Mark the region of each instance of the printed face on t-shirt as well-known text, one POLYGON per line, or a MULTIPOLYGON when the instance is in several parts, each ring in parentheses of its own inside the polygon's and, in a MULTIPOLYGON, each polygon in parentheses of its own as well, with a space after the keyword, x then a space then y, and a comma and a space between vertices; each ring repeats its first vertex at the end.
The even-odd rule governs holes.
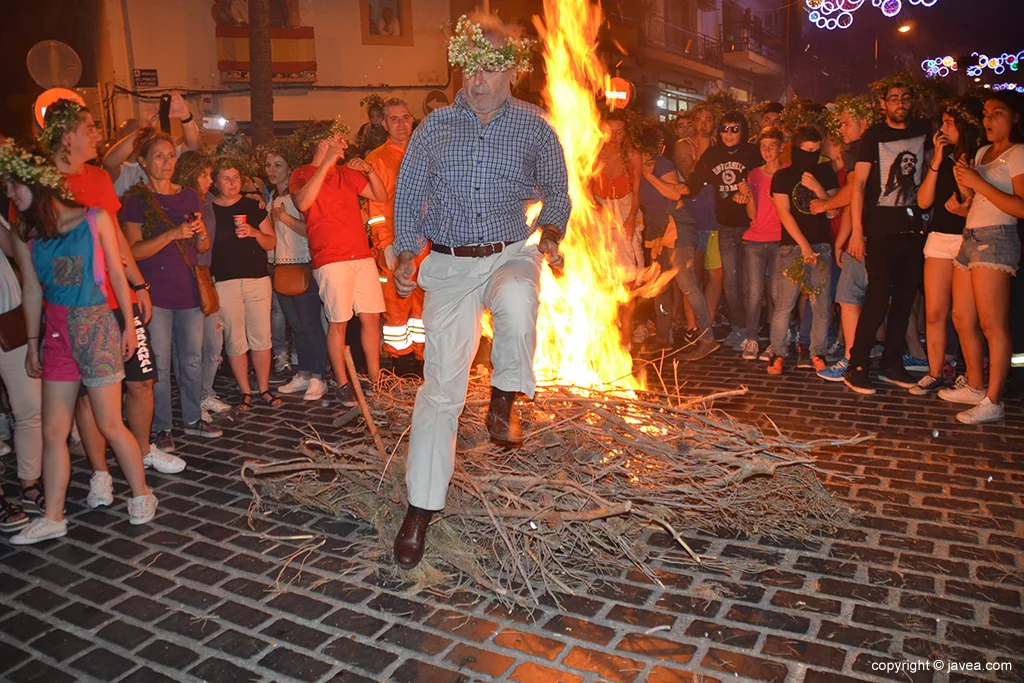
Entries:
POLYGON ((921 183, 922 167, 926 139, 924 135, 913 138, 879 143, 879 175, 881 188, 878 202, 878 206, 896 207, 917 206, 917 191, 921 183))

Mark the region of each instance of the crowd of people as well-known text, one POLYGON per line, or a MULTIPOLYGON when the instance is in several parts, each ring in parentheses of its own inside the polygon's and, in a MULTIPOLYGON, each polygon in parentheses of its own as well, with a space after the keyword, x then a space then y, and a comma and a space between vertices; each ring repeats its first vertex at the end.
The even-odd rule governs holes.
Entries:
MULTIPOLYGON (((395 545, 399 565, 416 566, 431 514, 442 508, 454 461, 455 436, 484 308, 491 310, 495 332, 489 429, 495 441, 515 447, 524 440, 514 410, 515 399, 536 389, 532 369, 541 262, 557 264, 570 210, 567 173, 559 140, 538 109, 511 96, 511 87, 528 64, 529 45, 495 20, 483 19, 486 29, 461 21, 450 57, 464 70, 465 86, 453 105, 433 113, 418 129, 408 103, 396 98, 374 105, 354 150, 341 120, 313 122, 257 151, 225 141, 212 149, 181 96, 172 96, 171 113, 184 131, 180 142, 147 121, 126 121, 100 158, 101 137, 85 105, 68 99, 51 104, 35 141, 0 144, 0 168, 10 206, 0 236, 6 259, 0 259, 0 374, 10 397, 21 496, 0 499, 0 531, 19 531, 10 542, 28 544, 65 536, 64 503, 70 478, 69 437, 79 439, 93 471, 87 501, 90 509, 115 503, 105 450, 109 443, 132 492, 127 507, 132 525, 153 520, 158 502, 146 483, 145 468, 176 474, 187 465, 175 452, 174 430, 206 440, 221 436, 214 414, 281 405, 280 392, 319 402, 331 389, 341 406, 357 406, 356 381, 372 395, 384 353, 424 376, 414 411, 407 478, 411 507, 395 545), (366 376, 351 377, 344 350, 351 318, 357 317, 366 376), (232 406, 215 393, 214 380, 225 355, 240 398, 232 406), (539 244, 528 247, 524 205, 542 198, 539 244), (182 421, 174 424, 172 374, 182 421)), ((679 115, 672 130, 612 111, 591 191, 610 212, 617 264, 636 283, 658 270, 675 273, 663 290, 623 312, 623 337, 638 355, 678 350, 683 359, 697 361, 727 346, 783 375, 796 345, 795 365, 865 395, 876 392, 867 367, 877 356, 879 381, 970 407, 956 417, 971 425, 1003 418, 1002 393, 1010 365, 1009 289, 1022 255, 1016 221, 1024 216, 1024 148, 1018 104, 1010 93, 948 100, 934 122, 916 117, 915 82, 895 76, 882 82, 873 97, 844 97, 829 108, 805 103, 798 118, 774 102, 746 112, 709 102, 679 115)))
POLYGON ((874 84, 872 96, 843 96, 827 107, 807 101, 762 104, 747 112, 719 103, 701 104, 675 118, 674 129, 613 112, 606 122, 607 140, 593 191, 598 202, 619 204, 621 251, 638 269, 655 263, 677 271, 672 285, 658 295, 644 315, 623 316, 638 321, 625 331, 640 354, 663 354, 674 347, 682 358, 699 360, 725 346, 742 353, 743 359, 766 361, 768 375, 786 373, 795 343, 795 366, 869 396, 877 391, 868 371, 871 360, 878 359, 878 381, 969 407, 956 415, 959 421, 973 425, 1003 419, 1002 395, 1011 362, 1010 282, 1019 268, 1021 249, 1017 223, 1024 215, 1024 134, 1017 95, 1001 92, 950 98, 933 108, 934 122, 924 115, 918 80, 898 74, 874 84), (628 237, 641 232, 646 251, 632 250, 628 237))
POLYGON ((20 496, 0 496, 0 531, 18 531, 11 543, 28 544, 65 536, 64 502, 70 478, 69 443, 81 444, 93 471, 86 503, 91 509, 115 504, 106 455, 108 442, 131 489, 128 511, 131 524, 144 524, 154 518, 158 501, 146 485, 145 468, 173 475, 187 466, 175 453, 174 430, 206 440, 222 436, 214 414, 282 405, 279 392, 318 402, 334 386, 335 399, 348 408, 358 404, 352 382, 362 381, 370 394, 379 375, 382 350, 415 371, 423 355, 422 294, 398 298, 388 273, 395 267, 393 201, 399 166, 413 130, 410 105, 397 97, 375 107, 365 136, 368 158, 347 157, 347 128, 339 121, 311 121, 290 137, 255 151, 237 138, 209 144, 182 97, 174 93, 169 111, 184 131, 180 142, 158 128, 156 116, 122 123, 117 141, 101 151, 102 138, 87 107, 70 98, 50 104, 34 141, 4 139, 0 145, 0 172, 5 182, 0 265, 0 369, 13 416, 20 496), (359 316, 366 377, 350 377, 344 355, 346 327, 353 315, 359 316), (240 395, 234 406, 217 396, 213 385, 224 356, 240 395), (173 422, 172 375, 182 422, 173 422))

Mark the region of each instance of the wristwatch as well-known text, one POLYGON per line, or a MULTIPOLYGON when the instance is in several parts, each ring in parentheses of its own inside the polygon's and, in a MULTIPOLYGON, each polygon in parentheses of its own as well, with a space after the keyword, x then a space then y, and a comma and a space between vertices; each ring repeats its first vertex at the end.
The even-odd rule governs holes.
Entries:
POLYGON ((194 117, 194 114, 190 112, 188 117, 186 118, 180 119, 179 123, 183 125, 189 123, 193 121, 194 117))
POLYGON ((143 282, 143 283, 131 286, 133 290, 137 292, 143 290, 149 291, 151 288, 150 282, 143 282))

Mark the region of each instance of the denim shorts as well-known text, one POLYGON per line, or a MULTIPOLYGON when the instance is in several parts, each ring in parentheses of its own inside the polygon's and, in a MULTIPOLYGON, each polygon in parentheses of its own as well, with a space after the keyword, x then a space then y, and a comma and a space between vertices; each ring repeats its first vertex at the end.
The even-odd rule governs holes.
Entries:
POLYGON ((865 300, 868 281, 867 271, 863 261, 858 261, 844 251, 842 258, 842 266, 835 294, 835 303, 863 306, 865 300))
POLYGON ((1021 257, 1021 244, 1016 225, 1004 225, 979 228, 965 229, 963 242, 954 262, 957 267, 965 270, 977 267, 989 267, 1007 272, 1015 276, 1018 270, 1021 257))

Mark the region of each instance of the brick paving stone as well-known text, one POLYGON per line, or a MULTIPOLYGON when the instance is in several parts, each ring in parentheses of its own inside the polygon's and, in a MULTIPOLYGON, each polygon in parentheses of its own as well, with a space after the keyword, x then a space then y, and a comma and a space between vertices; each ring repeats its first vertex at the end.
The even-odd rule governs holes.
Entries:
POLYGON ((137 653, 140 658, 160 664, 166 667, 179 670, 197 659, 198 655, 190 649, 164 640, 157 640, 148 644, 137 653))
POLYGON ((142 667, 132 672, 128 677, 121 679, 120 683, 175 683, 175 679, 160 673, 148 667, 142 667))
POLYGON ((205 643, 210 647, 243 660, 251 659, 264 650, 269 646, 268 642, 233 629, 228 629, 205 643))
POLYGON ((565 647, 565 643, 561 641, 512 629, 506 629, 494 637, 495 644, 508 648, 518 650, 527 654, 550 660, 555 660, 565 647))
POLYGON ((562 660, 564 664, 579 670, 594 672, 603 680, 614 681, 618 683, 629 683, 637 679, 644 666, 641 662, 628 658, 605 653, 588 648, 576 646, 562 660))
POLYGON ((682 643, 662 637, 647 634, 629 633, 615 646, 619 650, 637 655, 643 655, 660 661, 671 660, 680 664, 687 664, 692 658, 697 648, 687 643, 682 643))
POLYGON ((337 661, 361 668, 371 673, 379 674, 399 658, 390 652, 359 642, 351 638, 339 638, 324 648, 323 653, 327 656, 337 661))
POLYGON ((615 635, 615 631, 608 627, 567 615, 560 614, 554 616, 544 625, 543 629, 570 637, 606 646, 615 635))
POLYGON ((695 619, 686 630, 686 635, 695 639, 705 639, 738 648, 752 648, 759 639, 759 634, 755 631, 751 631, 728 626, 724 626, 695 619))
POLYGON ((406 661, 392 673, 391 680, 400 683, 468 683, 470 678, 461 673, 416 660, 412 659, 406 661))
POLYGON ((761 649, 762 654, 793 660, 797 662, 829 668, 839 671, 842 670, 847 651, 842 649, 776 635, 768 635, 761 649))
POLYGON ((501 676, 514 662, 515 658, 503 655, 466 644, 457 643, 445 657, 445 660, 456 666, 459 670, 468 669, 497 678, 501 676))
POLYGON ((518 683, 580 683, 584 680, 582 676, 554 669, 530 662, 518 665, 509 679, 518 683))
POLYGON ((272 640, 279 640, 307 650, 314 650, 332 637, 328 633, 296 623, 287 619, 279 619, 260 630, 261 634, 272 640))
POLYGON ((442 652, 451 644, 451 640, 438 635, 400 624, 396 624, 377 638, 382 642, 430 656, 436 655, 442 652))
POLYGON ((321 624, 339 629, 366 636, 370 636, 381 631, 386 626, 387 622, 372 616, 350 610, 346 608, 341 608, 321 620, 321 624))
POLYGON ((56 661, 62 662, 72 657, 78 653, 92 646, 91 643, 63 630, 58 628, 50 631, 30 643, 31 648, 39 651, 56 661))
POLYGON ((482 642, 492 637, 499 627, 496 622, 482 619, 454 611, 442 609, 434 613, 423 623, 427 626, 447 632, 457 637, 476 642, 482 642))
POLYGON ((48 665, 38 660, 33 660, 22 666, 20 666, 6 675, 6 680, 12 683, 40 683, 44 681, 48 683, 76 683, 78 674, 72 675, 48 665))
POLYGON ((331 669, 331 665, 321 661, 286 648, 278 647, 259 660, 260 665, 277 672, 285 676, 304 681, 316 681, 331 669))
POLYGON ((105 681, 113 681, 134 667, 134 663, 104 648, 96 648, 86 653, 70 663, 72 668, 86 674, 96 680, 105 681))
POLYGON ((188 673, 208 683, 254 683, 263 679, 262 675, 242 668, 225 660, 217 658, 209 658, 192 668, 188 673))
POLYGON ((131 651, 152 637, 153 633, 143 628, 120 621, 114 621, 109 623, 96 633, 99 637, 126 650, 131 651))
POLYGON ((713 669, 730 675, 775 683, 780 683, 786 680, 789 670, 784 664, 727 650, 712 648, 705 655, 701 663, 703 667, 713 669))

